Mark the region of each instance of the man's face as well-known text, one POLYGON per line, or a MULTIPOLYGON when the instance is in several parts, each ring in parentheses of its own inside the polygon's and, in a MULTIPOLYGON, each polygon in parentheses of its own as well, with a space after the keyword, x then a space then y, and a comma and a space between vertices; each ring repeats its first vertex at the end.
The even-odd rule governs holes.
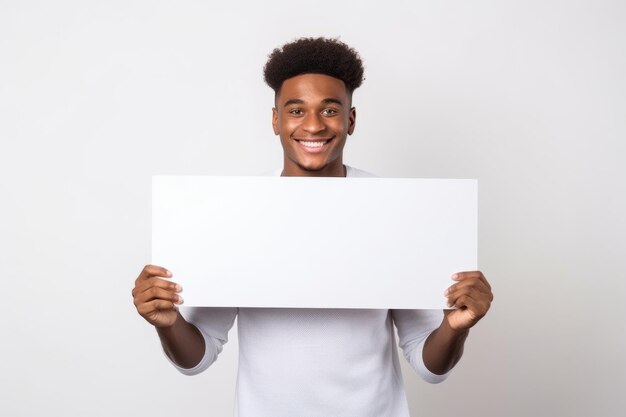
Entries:
POLYGON ((272 124, 275 134, 279 135, 284 152, 284 175, 319 176, 344 176, 342 155, 347 136, 353 132, 355 124, 356 110, 350 107, 350 98, 343 81, 326 75, 318 74, 303 74, 285 80, 276 99, 276 106, 273 110, 272 124))

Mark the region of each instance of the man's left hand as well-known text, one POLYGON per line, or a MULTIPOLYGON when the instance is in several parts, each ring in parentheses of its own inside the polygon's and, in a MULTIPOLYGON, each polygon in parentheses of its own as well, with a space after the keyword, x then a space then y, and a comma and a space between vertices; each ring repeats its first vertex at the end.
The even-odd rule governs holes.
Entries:
POLYGON ((462 331, 467 330, 476 324, 488 311, 493 300, 493 296, 490 285, 484 276, 481 271, 469 271, 454 274, 452 277, 457 283, 448 288, 444 294, 448 298, 448 307, 455 307, 455 310, 444 310, 445 319, 450 327, 456 331, 462 331))

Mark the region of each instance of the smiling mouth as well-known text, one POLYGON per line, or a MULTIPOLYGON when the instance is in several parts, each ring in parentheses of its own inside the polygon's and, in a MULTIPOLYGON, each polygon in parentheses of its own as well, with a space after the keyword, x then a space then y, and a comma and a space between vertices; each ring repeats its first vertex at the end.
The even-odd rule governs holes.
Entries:
POLYGON ((309 140, 304 140, 294 139, 297 141, 301 144, 308 147, 320 147, 328 143, 332 139, 324 140, 311 141, 309 140))
POLYGON ((325 139, 308 140, 300 139, 293 139, 299 144, 301 148, 308 152, 313 152, 313 153, 322 151, 325 146, 330 142, 331 142, 333 138, 325 139))

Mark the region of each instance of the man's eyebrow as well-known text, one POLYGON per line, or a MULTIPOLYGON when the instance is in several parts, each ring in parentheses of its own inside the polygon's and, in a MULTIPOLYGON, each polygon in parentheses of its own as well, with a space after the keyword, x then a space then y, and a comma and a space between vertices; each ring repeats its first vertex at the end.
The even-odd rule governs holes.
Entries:
POLYGON ((335 103, 333 104, 343 105, 342 101, 340 99, 336 98, 326 98, 322 100, 323 105, 324 104, 328 104, 335 103))
POLYGON ((283 106, 286 106, 300 104, 304 104, 304 101, 300 99, 290 99, 285 102, 283 106))
MULTIPOLYGON (((326 98, 322 100, 322 104, 328 104, 335 103, 333 104, 343 105, 342 101, 338 98, 330 97, 331 98, 326 98)), ((304 104, 304 101, 300 99, 291 99, 286 101, 283 105, 284 107, 291 105, 299 105, 304 104)))

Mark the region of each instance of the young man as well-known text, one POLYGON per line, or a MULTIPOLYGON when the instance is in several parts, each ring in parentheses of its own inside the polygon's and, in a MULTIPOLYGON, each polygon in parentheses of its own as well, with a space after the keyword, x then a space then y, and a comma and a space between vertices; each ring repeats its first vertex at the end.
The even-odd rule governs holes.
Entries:
MULTIPOLYGON (((422 378, 431 383, 442 382, 460 358, 469 329, 486 314, 493 298, 489 284, 480 271, 461 272, 452 276, 456 282, 445 293, 452 310, 370 310, 326 309, 189 308, 180 313, 177 306, 182 303, 181 286, 163 278, 171 278, 172 274, 162 267, 147 265, 136 280, 133 295, 138 312, 157 329, 165 353, 175 367, 185 374, 192 375, 203 371, 215 361, 237 316, 240 351, 236 411, 237 416, 369 416, 404 417, 409 415, 397 354, 393 325, 398 329, 399 343, 408 361, 422 378)), ((356 112, 352 104, 352 93, 363 81, 363 67, 357 52, 336 39, 299 39, 273 51, 265 67, 265 81, 275 90, 275 104, 272 115, 273 130, 280 138, 284 153, 282 176, 368 176, 365 172, 343 165, 343 149, 347 138, 355 129, 356 112)), ((300 242, 294 234, 294 245, 300 242)))

